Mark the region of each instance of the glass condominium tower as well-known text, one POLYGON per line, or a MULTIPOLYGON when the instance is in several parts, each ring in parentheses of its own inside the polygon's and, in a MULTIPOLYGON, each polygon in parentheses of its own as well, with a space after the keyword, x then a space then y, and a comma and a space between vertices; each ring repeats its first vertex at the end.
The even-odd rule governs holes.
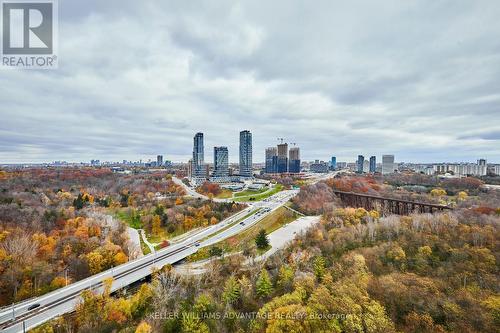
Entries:
POLYGON ((252 136, 251 131, 245 130, 240 132, 239 163, 240 172, 240 176, 245 177, 253 177, 252 156, 252 136))
POLYGON ((228 158, 228 148, 226 147, 214 147, 214 168, 213 177, 229 177, 228 158))
POLYGON ((193 177, 206 177, 206 169, 204 163, 204 152, 203 133, 198 132, 194 137, 193 151, 192 164, 192 173, 193 177))

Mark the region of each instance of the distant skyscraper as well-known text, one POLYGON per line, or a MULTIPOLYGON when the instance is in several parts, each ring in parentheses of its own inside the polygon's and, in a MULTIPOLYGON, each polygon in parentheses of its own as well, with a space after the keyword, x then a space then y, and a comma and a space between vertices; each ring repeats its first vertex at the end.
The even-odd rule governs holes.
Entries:
POLYGON ((277 167, 277 172, 280 173, 284 173, 288 172, 288 144, 284 143, 285 144, 278 144, 278 148, 277 167))
POLYGON ((369 171, 371 173, 375 173, 376 171, 376 158, 375 156, 371 156, 370 158, 369 171))
POLYGON ((157 155, 157 166, 162 166, 163 164, 163 156, 161 155, 157 155))
POLYGON ((482 166, 486 166, 487 164, 487 163, 486 159, 479 159, 477 162, 478 165, 482 166))
POLYGON ((336 170, 337 168, 337 161, 335 156, 333 156, 332 155, 331 160, 330 166, 331 170, 336 170))
POLYGON ((191 158, 188 162, 187 169, 188 177, 191 178, 193 177, 193 161, 191 158))
POLYGON ((296 147, 289 149, 289 165, 288 172, 293 173, 300 173, 300 148, 296 147))
POLYGON ((394 173, 395 168, 394 159, 395 161, 394 155, 383 155, 382 158, 382 174, 389 174, 394 173))
POLYGON ((214 166, 213 177, 229 177, 228 156, 228 148, 226 147, 214 147, 214 166))
POLYGON ((206 169, 204 163, 204 152, 203 133, 196 133, 194 138, 193 155, 192 162, 193 164, 192 169, 192 173, 193 177, 206 178, 206 169))
POLYGON ((252 150, 252 136, 251 131, 245 130, 240 132, 240 156, 239 161, 240 175, 244 177, 253 177, 252 150))
POLYGON ((277 171, 277 163, 276 165, 277 159, 277 148, 275 147, 270 147, 266 149, 265 154, 265 172, 268 173, 276 173, 277 171))
POLYGON ((364 156, 362 155, 358 155, 357 166, 357 172, 359 173, 363 173, 364 163, 364 156))

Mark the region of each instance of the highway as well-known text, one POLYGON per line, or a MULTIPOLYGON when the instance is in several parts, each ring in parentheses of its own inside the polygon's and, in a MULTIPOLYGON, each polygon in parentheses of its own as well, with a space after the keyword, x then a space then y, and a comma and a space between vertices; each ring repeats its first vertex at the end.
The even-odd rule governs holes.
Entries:
POLYGON ((80 300, 80 295, 83 290, 90 289, 98 292, 102 291, 102 281, 111 276, 114 280, 112 287, 112 291, 120 289, 149 275, 154 267, 160 268, 167 264, 172 264, 181 260, 194 253, 200 248, 208 246, 235 235, 257 223, 263 218, 281 206, 297 194, 299 190, 286 190, 278 193, 262 201, 254 203, 244 210, 217 224, 206 228, 179 243, 129 262, 72 284, 39 297, 22 302, 1 310, 0 315, 0 330, 7 333, 16 332, 23 332, 23 323, 26 330, 33 328, 55 317, 73 310, 75 306, 80 300), (36 304, 40 305, 36 308, 31 310, 27 308, 36 304))

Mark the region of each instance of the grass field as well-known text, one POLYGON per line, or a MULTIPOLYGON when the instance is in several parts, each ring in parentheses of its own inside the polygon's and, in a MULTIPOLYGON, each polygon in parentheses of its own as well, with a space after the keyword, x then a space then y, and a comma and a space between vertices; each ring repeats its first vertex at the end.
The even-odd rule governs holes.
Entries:
POLYGON ((235 193, 234 194, 235 197, 239 197, 256 195, 267 191, 270 189, 266 187, 263 188, 258 190, 247 190, 235 193))
POLYGON ((137 229, 141 229, 142 227, 141 219, 140 218, 140 214, 137 212, 131 214, 129 213, 125 210, 118 210, 114 212, 115 217, 122 221, 123 221, 128 224, 131 228, 137 229))
POLYGON ((283 186, 281 185, 276 185, 275 187, 269 190, 265 191, 261 193, 248 195, 244 196, 235 197, 234 200, 236 202, 260 201, 265 199, 283 190, 283 186))
POLYGON ((222 189, 221 193, 219 193, 216 197, 216 198, 221 199, 227 199, 232 198, 233 194, 233 192, 231 190, 227 189, 222 189))

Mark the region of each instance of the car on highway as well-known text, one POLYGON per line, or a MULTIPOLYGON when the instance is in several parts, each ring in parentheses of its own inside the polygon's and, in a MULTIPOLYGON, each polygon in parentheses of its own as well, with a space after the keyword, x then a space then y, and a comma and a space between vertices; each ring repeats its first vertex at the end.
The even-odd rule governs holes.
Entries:
POLYGON ((238 223, 241 225, 245 225, 245 223, 243 222, 238 223))
POLYGON ((200 243, 195 243, 195 246, 198 247, 200 246, 200 243))
POLYGON ((41 304, 38 303, 30 305, 27 309, 29 311, 33 310, 41 306, 39 305, 41 304))

